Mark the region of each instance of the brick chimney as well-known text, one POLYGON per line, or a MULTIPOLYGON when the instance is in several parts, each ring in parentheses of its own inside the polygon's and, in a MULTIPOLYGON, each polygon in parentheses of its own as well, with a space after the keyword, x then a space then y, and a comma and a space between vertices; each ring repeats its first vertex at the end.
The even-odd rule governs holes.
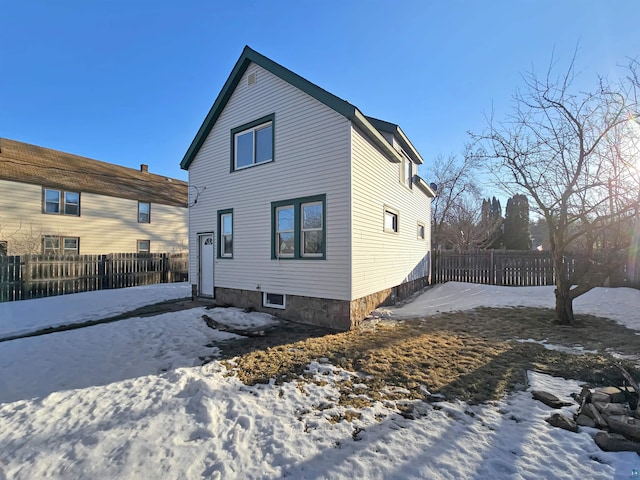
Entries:
POLYGON ((146 172, 144 173, 148 172, 148 165, 146 164, 141 164, 140 167, 140 171, 142 172, 146 172))

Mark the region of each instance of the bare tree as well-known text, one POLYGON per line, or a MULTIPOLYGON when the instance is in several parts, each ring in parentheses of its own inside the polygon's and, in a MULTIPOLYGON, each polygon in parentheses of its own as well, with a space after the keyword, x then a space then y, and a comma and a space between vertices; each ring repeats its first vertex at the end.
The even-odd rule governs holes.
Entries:
POLYGON ((474 248, 486 248, 494 237, 495 229, 500 227, 493 222, 482 221, 482 195, 477 181, 480 164, 480 159, 472 154, 471 150, 468 146, 461 158, 454 155, 436 157, 433 162, 427 170, 427 178, 436 185, 436 196, 432 203, 432 243, 435 248, 452 248, 462 250, 466 250, 474 248))
POLYGON ((35 226, 31 223, 24 223, 21 220, 18 225, 13 225, 13 228, 10 228, 6 225, 0 223, 0 241, 4 241, 8 247, 7 254, 15 255, 34 254, 42 253, 42 237, 43 235, 41 227, 35 226))
MULTIPOLYGON (((542 79, 533 72, 524 75, 525 88, 515 94, 513 112, 502 123, 489 120, 488 133, 473 136, 484 147, 481 155, 490 160, 504 187, 510 192, 528 194, 536 210, 546 221, 549 227, 550 247, 556 273, 555 308, 558 322, 562 324, 574 323, 573 300, 603 282, 624 260, 623 252, 628 243, 619 232, 638 211, 640 185, 638 178, 637 124, 630 115, 637 112, 638 103, 633 87, 633 75, 613 86, 605 77, 598 77, 597 85, 591 92, 575 89, 575 55, 567 70, 559 76, 554 76, 554 61, 542 79), (591 255, 595 247, 600 255, 585 270, 570 278, 565 261, 567 256, 580 240, 591 255), (602 242, 604 233, 610 238, 602 242)), ((633 64, 627 71, 636 74, 633 64)))

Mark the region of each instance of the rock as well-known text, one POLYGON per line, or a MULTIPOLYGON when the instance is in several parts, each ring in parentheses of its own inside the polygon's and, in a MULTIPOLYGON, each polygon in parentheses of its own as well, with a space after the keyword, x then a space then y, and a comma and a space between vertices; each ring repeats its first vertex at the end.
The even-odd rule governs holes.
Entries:
POLYGON ((590 389, 586 387, 582 387, 581 393, 573 395, 572 393, 572 397, 576 400, 577 403, 583 405, 581 404, 587 403, 591 401, 591 393, 590 389))
POLYGON ((608 423, 600 413, 596 407, 591 403, 586 403, 580 413, 582 413, 593 419, 596 422, 597 428, 608 428, 608 423))
POLYGON ((627 406, 620 403, 603 403, 598 402, 593 403, 603 416, 622 415, 629 415, 630 411, 627 406))
POLYGON ((550 417, 545 420, 550 424, 555 427, 561 428, 573 432, 578 432, 578 426, 574 420, 563 415, 558 413, 555 413, 550 417))
POLYGON ((591 402, 593 403, 598 402, 605 403, 609 403, 611 400, 611 395, 604 393, 600 391, 593 391, 591 395, 591 402))
POLYGON ((612 415, 607 418, 610 430, 615 433, 619 433, 632 440, 640 442, 640 420, 630 416, 624 415, 612 415))
MULTIPOLYGON (((622 390, 620 388, 611 386, 611 387, 598 388, 594 392, 599 397, 602 395, 607 395, 609 398, 606 400, 602 400, 598 398, 597 401, 603 401, 606 403, 626 403, 627 399, 627 394, 622 390)), ((630 392, 633 392, 633 387, 628 387, 630 392)))
POLYGON ((544 391, 536 390, 532 392, 532 397, 537 400, 543 403, 552 408, 560 408, 564 406, 569 406, 573 403, 560 400, 559 398, 552 394, 544 391))
POLYGON ((598 427, 597 426, 597 424, 595 420, 590 417, 582 413, 577 416, 576 421, 577 425, 594 428, 598 427))
POLYGON ((619 434, 603 432, 598 432, 595 437, 595 443, 604 451, 610 452, 629 451, 640 454, 640 443, 632 441, 619 434))

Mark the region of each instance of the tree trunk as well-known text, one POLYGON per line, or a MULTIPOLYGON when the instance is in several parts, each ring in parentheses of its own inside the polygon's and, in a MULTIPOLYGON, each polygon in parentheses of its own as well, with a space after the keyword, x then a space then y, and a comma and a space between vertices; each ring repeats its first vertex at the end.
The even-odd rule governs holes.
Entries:
POLYGON ((574 320, 573 306, 572 303, 573 301, 569 293, 568 288, 566 290, 562 289, 562 291, 558 286, 555 291, 556 299, 555 311, 558 323, 562 325, 569 325, 573 324, 574 320))
POLYGON ((556 285, 555 294, 556 298, 555 309, 557 322, 562 325, 572 325, 574 321, 573 304, 572 306, 573 299, 570 293, 570 287, 571 287, 566 266, 563 260, 563 256, 559 255, 554 252, 553 257, 556 276, 556 285))

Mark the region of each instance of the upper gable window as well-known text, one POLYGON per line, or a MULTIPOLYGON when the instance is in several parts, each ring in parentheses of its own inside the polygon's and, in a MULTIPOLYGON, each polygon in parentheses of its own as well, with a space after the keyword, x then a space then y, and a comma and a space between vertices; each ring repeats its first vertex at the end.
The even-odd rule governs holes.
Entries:
POLYGON ((405 155, 403 155, 403 160, 401 165, 402 173, 401 171, 402 178, 402 182, 406 187, 412 188, 413 169, 413 165, 411 160, 405 155))
POLYGON ((49 189, 45 188, 43 196, 43 213, 52 214, 61 214, 75 216, 80 216, 80 193, 76 192, 70 192, 53 189, 49 189))
POLYGON ((231 130, 232 140, 232 151, 231 166, 232 171, 242 169, 263 163, 267 163, 273 161, 274 132, 274 115, 272 114, 231 130))

